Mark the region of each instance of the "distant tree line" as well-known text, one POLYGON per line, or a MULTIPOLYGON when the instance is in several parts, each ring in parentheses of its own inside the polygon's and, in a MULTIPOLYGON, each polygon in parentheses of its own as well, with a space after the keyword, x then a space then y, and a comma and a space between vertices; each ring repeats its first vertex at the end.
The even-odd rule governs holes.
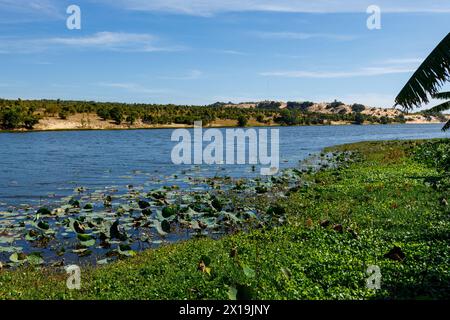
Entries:
POLYGON ((216 120, 235 120, 241 125, 246 125, 250 119, 259 119, 258 121, 265 122, 273 118, 277 112, 275 110, 247 109, 226 106, 222 104, 216 104, 208 106, 145 104, 105 103, 89 101, 36 100, 10 100, 0 99, 0 128, 8 130, 24 128, 31 129, 44 117, 58 117, 63 120, 74 114, 97 114, 103 121, 110 121, 116 124, 127 124, 132 125, 139 121, 146 124, 162 125, 167 124, 184 124, 191 125, 196 121, 202 121, 205 126, 216 120))
MULTIPOLYGON (((32 129, 44 117, 58 117, 63 120, 74 114, 97 114, 102 120, 112 122, 116 124, 125 124, 132 125, 139 121, 145 124, 157 125, 174 124, 182 124, 191 125, 196 121, 201 120, 205 126, 217 120, 234 120, 240 126, 247 126, 250 120, 254 120, 262 124, 301 125, 330 124, 337 121, 342 121, 360 124, 365 122, 385 124, 395 122, 406 122, 402 115, 394 118, 369 116, 361 113, 366 107, 356 104, 352 106, 352 112, 344 112, 328 114, 309 112, 308 108, 314 104, 310 102, 288 102, 286 109, 280 109, 280 102, 268 101, 258 103, 256 108, 241 108, 225 103, 218 102, 208 106, 200 106, 180 105, 108 103, 88 101, 36 100, 10 100, 0 99, 0 128, 4 130, 23 129, 32 129)), ((335 108, 344 104, 338 101, 335 101, 328 105, 335 108)))

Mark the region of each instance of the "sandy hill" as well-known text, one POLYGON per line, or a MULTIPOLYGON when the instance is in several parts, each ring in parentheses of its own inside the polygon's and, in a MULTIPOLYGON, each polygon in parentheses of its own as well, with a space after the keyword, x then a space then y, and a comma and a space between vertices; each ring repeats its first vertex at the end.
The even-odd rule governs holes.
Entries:
MULTIPOLYGON (((342 103, 336 101, 332 102, 310 103, 307 102, 303 103, 296 103, 276 101, 264 101, 260 102, 250 102, 234 104, 226 104, 225 107, 229 107, 246 108, 246 109, 263 107, 272 104, 276 104, 279 109, 299 109, 310 112, 329 114, 348 114, 354 112, 360 112, 365 115, 381 118, 382 117, 394 118, 403 115, 408 123, 438 123, 443 122, 443 119, 435 116, 427 116, 420 113, 405 113, 399 109, 391 108, 379 108, 367 106, 360 104, 356 104, 350 105, 342 103)), ((448 120, 450 115, 445 115, 448 120)))

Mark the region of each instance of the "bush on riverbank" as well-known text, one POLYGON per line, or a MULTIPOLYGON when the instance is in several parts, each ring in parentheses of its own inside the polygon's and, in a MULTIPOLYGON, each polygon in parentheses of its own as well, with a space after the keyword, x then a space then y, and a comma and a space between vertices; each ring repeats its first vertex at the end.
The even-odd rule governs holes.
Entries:
POLYGON ((32 109, 18 106, 11 107, 0 109, 0 129, 10 130, 23 128, 31 130, 39 121, 39 117, 34 114, 32 109))

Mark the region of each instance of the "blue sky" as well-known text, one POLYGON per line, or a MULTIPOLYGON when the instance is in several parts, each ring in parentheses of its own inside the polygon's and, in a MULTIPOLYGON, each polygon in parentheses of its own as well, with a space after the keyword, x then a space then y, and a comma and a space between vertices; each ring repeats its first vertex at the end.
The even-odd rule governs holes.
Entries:
POLYGON ((357 102, 379 107, 391 107, 396 95, 425 57, 450 30, 450 0, 380 0, 376 1, 354 0, 276 0, 119 0, 115 1, 97 0, 0 0, 0 98, 54 98, 84 100, 186 104, 207 104, 219 101, 237 102, 262 100, 305 101, 330 101, 336 99, 349 103, 357 102), (66 26, 66 9, 71 3, 81 7, 81 30, 68 30, 66 26), (370 30, 366 27, 367 7, 376 3, 381 9, 382 29, 370 30))

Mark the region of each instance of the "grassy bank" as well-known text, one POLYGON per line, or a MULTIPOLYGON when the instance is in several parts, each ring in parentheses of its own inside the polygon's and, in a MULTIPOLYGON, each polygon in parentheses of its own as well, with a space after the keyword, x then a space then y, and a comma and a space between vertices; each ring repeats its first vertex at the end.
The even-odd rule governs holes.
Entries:
POLYGON ((230 235, 219 240, 197 239, 143 252, 134 257, 101 267, 82 270, 81 290, 69 291, 66 287, 67 276, 63 270, 47 269, 0 270, 0 299, 223 299, 236 298, 269 299, 359 299, 382 298, 450 298, 450 258, 449 247, 450 211, 446 201, 446 190, 438 188, 432 183, 438 175, 436 171, 413 159, 410 154, 418 142, 373 142, 336 147, 340 150, 352 150, 361 154, 361 160, 344 167, 322 171, 308 177, 308 186, 292 192, 279 203, 287 210, 288 220, 285 226, 269 229, 256 229, 250 232, 230 235), (379 265, 382 275, 381 290, 366 289, 367 269, 369 265, 379 265))

